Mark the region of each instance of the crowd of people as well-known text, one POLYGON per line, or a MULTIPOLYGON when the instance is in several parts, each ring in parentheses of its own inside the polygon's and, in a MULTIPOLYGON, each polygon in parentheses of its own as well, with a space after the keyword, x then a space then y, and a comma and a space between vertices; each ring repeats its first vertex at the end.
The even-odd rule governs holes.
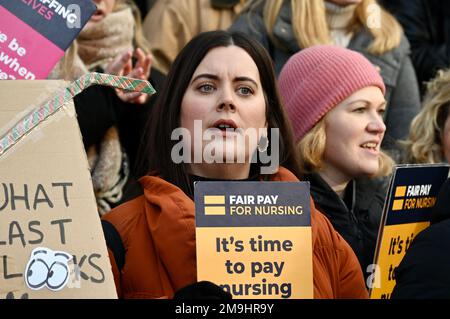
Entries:
MULTIPOLYGON (((311 210, 314 298, 368 298, 367 280, 369 276, 390 175, 396 163, 447 163, 450 159, 450 70, 450 55, 445 1, 431 0, 160 0, 135 3, 131 0, 94 0, 98 9, 49 77, 72 80, 90 70, 149 80, 158 92, 153 96, 94 86, 75 98, 75 105, 92 176, 92 181, 108 247, 118 295, 123 298, 172 298, 182 291, 196 295, 195 220, 193 186, 196 181, 308 181, 311 186, 311 210), (231 158, 241 151, 245 162, 225 162, 175 163, 171 155, 176 142, 171 137, 174 129, 183 128, 194 134, 195 121, 201 121, 202 132, 214 128, 223 130, 223 158, 231 158), (262 162, 251 160, 256 153, 279 151, 279 166, 271 173, 261 171, 262 162), (237 144, 226 130, 230 129, 257 129, 260 133, 257 143, 237 144), (270 131, 279 129, 279 149, 273 149, 270 131)), ((448 207, 440 199, 438 221, 416 238, 399 269, 393 298, 450 297, 447 269, 450 265, 445 248, 449 246, 448 207), (432 292, 427 288, 429 282, 440 282, 432 292), (434 260, 440 267, 428 265, 434 260)), ((439 198, 449 198, 450 188, 444 187, 439 198)), ((199 141, 182 141, 191 146, 199 141)))

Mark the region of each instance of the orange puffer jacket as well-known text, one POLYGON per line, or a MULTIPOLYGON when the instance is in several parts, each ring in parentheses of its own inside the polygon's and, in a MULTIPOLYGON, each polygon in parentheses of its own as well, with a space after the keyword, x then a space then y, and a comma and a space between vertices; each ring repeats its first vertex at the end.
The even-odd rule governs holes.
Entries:
MULTIPOLYGON (((172 298, 176 291, 196 281, 195 211, 194 202, 178 187, 158 177, 148 176, 139 179, 145 194, 116 208, 109 213, 103 216, 103 220, 109 222, 118 232, 125 248, 125 262, 120 274, 113 253, 109 250, 113 273, 119 297, 124 298, 172 298)), ((360 266, 354 253, 348 244, 333 228, 328 219, 317 210, 311 199, 311 216, 313 251, 314 298, 367 298, 368 296, 360 266)), ((280 168, 278 172, 270 177, 271 181, 299 181, 288 169, 280 168)))

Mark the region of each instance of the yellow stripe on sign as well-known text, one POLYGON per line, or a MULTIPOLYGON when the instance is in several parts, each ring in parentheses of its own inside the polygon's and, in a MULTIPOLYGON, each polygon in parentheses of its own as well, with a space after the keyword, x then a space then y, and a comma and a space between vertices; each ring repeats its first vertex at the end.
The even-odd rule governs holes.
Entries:
POLYGON ((404 197, 406 193, 406 186, 398 186, 400 187, 396 187, 395 196, 396 197, 404 197))
POLYGON ((399 200, 394 200, 392 209, 393 211, 397 210, 401 210, 403 209, 403 205, 404 201, 403 199, 399 200))
POLYGON ((225 215, 225 207, 223 206, 205 206, 205 215, 225 215))
POLYGON ((220 204, 224 205, 225 203, 225 196, 204 196, 204 203, 205 205, 214 204, 220 204))

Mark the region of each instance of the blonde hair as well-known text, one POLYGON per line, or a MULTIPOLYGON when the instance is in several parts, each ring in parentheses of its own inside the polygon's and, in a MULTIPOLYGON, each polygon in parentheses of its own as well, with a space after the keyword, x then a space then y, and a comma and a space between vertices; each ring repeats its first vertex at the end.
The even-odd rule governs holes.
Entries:
POLYGON ((413 120, 411 124, 409 136, 407 140, 400 143, 405 149, 405 158, 407 163, 441 163, 445 161, 444 151, 442 147, 442 143, 441 139, 445 123, 450 111, 450 69, 448 70, 440 70, 435 78, 427 83, 427 91, 424 100, 422 109, 413 120))
POLYGON ((73 80, 72 72, 75 61, 76 55, 77 57, 78 46, 76 41, 74 41, 71 46, 67 49, 63 57, 61 58, 60 63, 59 76, 63 79, 67 81, 69 81, 73 80))
MULTIPOLYGON (((326 131, 325 116, 318 122, 315 125, 296 145, 296 149, 299 159, 300 168, 302 172, 311 173, 320 171, 324 166, 324 156, 326 144, 326 131)), ((391 174, 395 163, 392 158, 382 151, 381 150, 379 158, 379 168, 377 173, 370 177, 374 178, 377 177, 387 176, 391 174)))
MULTIPOLYGON (((376 55, 380 55, 393 49, 399 45, 402 37, 402 29, 400 25, 394 17, 377 4, 376 0, 363 0, 356 8, 353 21, 349 28, 351 30, 357 30, 364 27, 374 38, 368 49, 368 52, 376 55), (374 22, 373 19, 379 19, 374 22)), ((320 44, 331 44, 332 42, 326 18, 326 14, 324 0, 290 0, 292 11, 292 24, 294 33, 300 48, 305 48, 320 44)), ((277 42, 272 33, 275 24, 284 0, 267 0, 264 9, 263 17, 266 28, 273 42, 277 42)))

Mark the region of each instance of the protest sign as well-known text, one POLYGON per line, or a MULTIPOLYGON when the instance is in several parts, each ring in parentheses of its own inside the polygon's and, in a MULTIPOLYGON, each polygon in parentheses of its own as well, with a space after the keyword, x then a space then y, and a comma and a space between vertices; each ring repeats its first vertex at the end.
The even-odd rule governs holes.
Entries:
POLYGON ((206 280, 213 282, 232 294, 234 298, 264 299, 271 298, 313 298, 312 248, 309 183, 296 182, 199 182, 195 186, 197 267, 198 281, 206 280))
POLYGON ((378 237, 374 263, 374 273, 369 277, 371 289, 370 298, 375 299, 389 299, 395 284, 395 270, 402 260, 412 241, 420 231, 429 226, 430 214, 435 204, 437 195, 442 185, 448 177, 449 171, 449 166, 445 164, 428 165, 404 165, 396 167, 392 176, 384 208, 378 237))
POLYGON ((97 8, 91 0, 0 0, 0 80, 28 79, 26 80, 46 79, 51 70, 64 54, 65 51, 71 44, 97 8))
POLYGON ((93 84, 108 84, 121 88, 151 93, 152 89, 148 82, 99 74, 88 74, 70 85, 62 81, 0 81, 0 99, 2 103, 0 115, 0 298, 117 298, 108 255, 95 200, 89 169, 77 121, 72 98, 86 87, 93 84))

